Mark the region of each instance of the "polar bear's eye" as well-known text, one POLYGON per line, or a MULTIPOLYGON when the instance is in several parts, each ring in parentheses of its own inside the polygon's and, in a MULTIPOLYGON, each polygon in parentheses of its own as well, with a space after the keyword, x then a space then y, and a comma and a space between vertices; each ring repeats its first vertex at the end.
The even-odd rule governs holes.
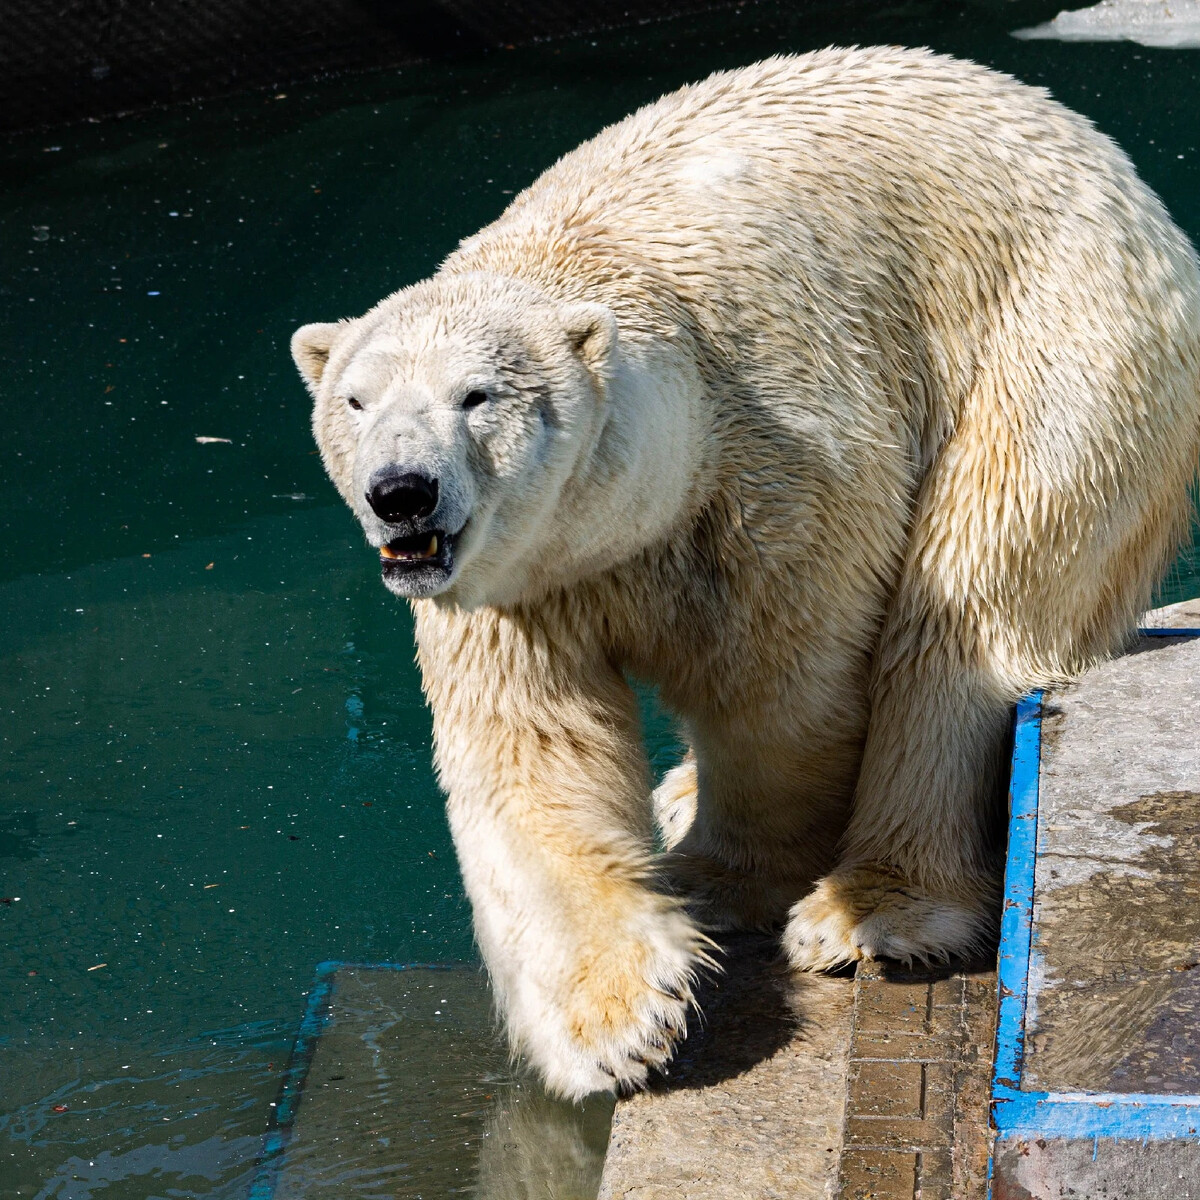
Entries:
POLYGON ((347 398, 347 404, 352 410, 361 411, 363 406, 359 400, 352 396, 347 398))
POLYGON ((462 401, 462 408, 467 409, 473 409, 483 404, 488 401, 489 397, 488 393, 482 390, 472 390, 466 394, 462 401))

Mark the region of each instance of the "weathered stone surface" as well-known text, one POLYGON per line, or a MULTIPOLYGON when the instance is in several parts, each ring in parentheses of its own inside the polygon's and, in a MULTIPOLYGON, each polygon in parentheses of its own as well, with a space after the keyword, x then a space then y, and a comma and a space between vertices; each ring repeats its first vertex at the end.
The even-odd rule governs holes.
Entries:
POLYGON ((704 1017, 671 1068, 669 1077, 654 1088, 617 1105, 600 1194, 602 1200, 716 1200, 751 1197, 765 1200, 836 1196, 854 982, 844 979, 789 975, 778 963, 773 939, 746 938, 732 945, 724 975, 702 998, 704 1017))
POLYGON ((1200 1200, 1200 1179, 1196 1143, 1187 1141, 1146 1142, 1139 1140, 1019 1139, 997 1143, 992 1200, 1200 1200))
MULTIPOLYGON (((1158 637, 1142 639, 1129 655, 1106 664, 1048 697, 1044 712, 1033 940, 1023 1082, 1025 1089, 1060 1091, 1130 1091, 1192 1093, 1200 1091, 1200 776, 1200 640, 1158 637)), ((1181 605, 1169 618, 1200 622, 1181 605)))

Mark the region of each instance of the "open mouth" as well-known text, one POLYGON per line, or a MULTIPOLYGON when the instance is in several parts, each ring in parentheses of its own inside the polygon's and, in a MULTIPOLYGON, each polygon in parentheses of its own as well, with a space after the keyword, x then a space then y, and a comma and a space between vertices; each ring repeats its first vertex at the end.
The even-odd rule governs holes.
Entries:
POLYGON ((396 539, 380 547, 379 554, 384 563, 413 563, 426 562, 436 559, 445 540, 445 534, 441 531, 432 531, 408 537, 396 539))
POLYGON ((436 594, 447 585, 454 572, 454 552, 461 533, 449 533, 439 528, 408 536, 394 538, 378 548, 383 581, 390 590, 399 595, 415 598, 436 594))

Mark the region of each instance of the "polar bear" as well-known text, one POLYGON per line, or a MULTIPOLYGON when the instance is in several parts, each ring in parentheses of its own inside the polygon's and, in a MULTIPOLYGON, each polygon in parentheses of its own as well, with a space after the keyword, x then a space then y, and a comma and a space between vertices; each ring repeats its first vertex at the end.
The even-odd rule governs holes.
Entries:
POLYGON ((1200 456, 1200 276, 1195 252, 1113 142, 1040 91, 978 66, 920 51, 876 47, 779 57, 681 89, 607 129, 548 169, 493 224, 461 243, 432 278, 395 292, 361 318, 300 328, 292 352, 314 398, 314 428, 326 468, 381 559, 383 583, 414 604, 419 663, 434 718, 436 761, 479 941, 513 1043, 563 1096, 642 1084, 682 1038, 694 980, 716 928, 777 926, 794 967, 824 970, 868 956, 930 960, 971 953, 990 943, 997 918, 998 815, 1011 705, 1026 690, 1070 676, 1122 643, 1188 524, 1188 488, 1200 456), (653 682, 691 747, 652 796, 631 678, 653 682))

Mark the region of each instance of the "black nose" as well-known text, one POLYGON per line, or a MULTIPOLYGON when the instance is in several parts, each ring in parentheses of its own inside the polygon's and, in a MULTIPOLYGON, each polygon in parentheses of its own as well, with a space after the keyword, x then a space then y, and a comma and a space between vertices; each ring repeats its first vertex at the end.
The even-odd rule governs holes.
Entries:
POLYGON ((392 524, 420 519, 428 516, 436 509, 438 497, 438 482, 422 473, 391 467, 377 470, 369 480, 366 498, 372 509, 381 520, 392 524))

